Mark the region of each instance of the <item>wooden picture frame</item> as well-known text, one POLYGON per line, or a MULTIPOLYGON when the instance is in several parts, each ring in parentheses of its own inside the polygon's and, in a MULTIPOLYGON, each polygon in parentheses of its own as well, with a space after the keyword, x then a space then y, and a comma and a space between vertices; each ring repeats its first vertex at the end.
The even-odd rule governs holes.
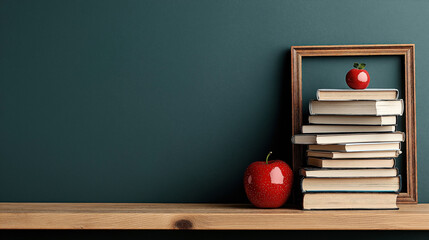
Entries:
MULTIPOLYGON (((405 110, 404 114, 405 120, 405 150, 404 154, 406 163, 406 177, 401 179, 406 186, 407 192, 401 192, 398 197, 398 203, 418 203, 417 186, 417 162, 416 139, 416 114, 415 91, 415 44, 384 44, 382 45, 337 45, 315 46, 291 46, 291 79, 292 109, 291 113, 292 117, 292 135, 300 133, 303 122, 302 109, 302 57, 324 57, 328 56, 332 57, 349 56, 402 56, 404 60, 405 97, 404 102, 405 110)), ((293 145, 292 150, 294 173, 303 166, 304 152, 303 145, 293 145)))

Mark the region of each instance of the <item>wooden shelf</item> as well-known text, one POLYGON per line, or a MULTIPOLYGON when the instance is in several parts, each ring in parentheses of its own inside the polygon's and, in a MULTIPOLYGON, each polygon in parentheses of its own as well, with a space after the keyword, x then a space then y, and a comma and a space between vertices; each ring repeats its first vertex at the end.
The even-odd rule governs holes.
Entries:
POLYGON ((266 230, 396 230, 429 230, 429 204, 407 205, 400 205, 400 210, 342 211, 304 211, 296 209, 256 209, 249 205, 235 204, 164 204, 158 203, 154 204, 140 203, 0 203, 0 229, 196 229, 229 230, 249 230, 253 229, 266 230))

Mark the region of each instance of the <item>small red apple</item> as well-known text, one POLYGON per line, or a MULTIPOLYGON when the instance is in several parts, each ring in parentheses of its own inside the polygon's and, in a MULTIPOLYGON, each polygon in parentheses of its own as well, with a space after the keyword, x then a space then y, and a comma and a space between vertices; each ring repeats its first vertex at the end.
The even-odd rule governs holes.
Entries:
POLYGON ((365 63, 354 63, 354 68, 349 71, 346 76, 346 82, 349 87, 353 89, 363 89, 367 88, 370 82, 370 78, 369 73, 365 70, 364 69, 366 65, 365 63))
POLYGON ((247 197, 254 206, 261 208, 277 208, 282 206, 287 200, 291 192, 293 180, 293 173, 290 167, 284 162, 280 160, 272 160, 268 161, 269 157, 273 152, 269 152, 265 161, 260 161, 254 162, 248 166, 244 176, 244 185, 247 197))

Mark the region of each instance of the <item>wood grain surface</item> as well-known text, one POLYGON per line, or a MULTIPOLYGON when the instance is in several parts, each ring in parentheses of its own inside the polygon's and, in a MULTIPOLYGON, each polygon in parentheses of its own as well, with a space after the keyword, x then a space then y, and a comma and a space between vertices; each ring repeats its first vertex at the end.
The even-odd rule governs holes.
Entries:
POLYGON ((263 230, 429 230, 429 204, 400 205, 400 210, 385 210, 323 211, 304 211, 297 209, 282 208, 278 209, 257 209, 245 204, 177 204, 147 203, 0 203, 0 229, 196 229, 219 230, 250 230, 254 229, 263 230))

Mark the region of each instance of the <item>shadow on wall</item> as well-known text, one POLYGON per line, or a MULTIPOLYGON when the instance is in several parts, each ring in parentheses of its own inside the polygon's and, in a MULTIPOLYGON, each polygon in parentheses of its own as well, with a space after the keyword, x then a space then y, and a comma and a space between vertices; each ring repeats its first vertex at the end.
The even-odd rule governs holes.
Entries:
POLYGON ((279 74, 277 78, 280 92, 278 101, 280 101, 278 112, 277 125, 275 128, 273 143, 274 158, 278 158, 283 160, 291 166, 292 162, 292 145, 290 140, 292 131, 291 130, 291 66, 291 54, 290 50, 288 50, 283 52, 279 61, 279 74))

